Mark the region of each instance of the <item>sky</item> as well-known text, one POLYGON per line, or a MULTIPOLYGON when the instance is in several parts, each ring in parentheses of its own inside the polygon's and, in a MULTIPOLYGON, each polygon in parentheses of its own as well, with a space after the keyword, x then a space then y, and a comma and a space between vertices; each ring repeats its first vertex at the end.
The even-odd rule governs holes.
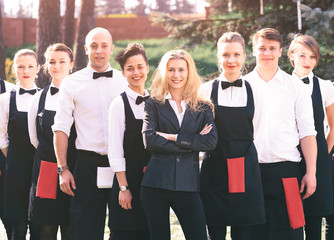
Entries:
MULTIPOLYGON (((25 6, 28 10, 29 9, 32 3, 33 9, 33 17, 36 17, 38 10, 38 0, 3 0, 4 2, 4 10, 6 13, 10 13, 15 14, 18 10, 19 3, 21 3, 24 8, 25 6)), ((205 0, 192 0, 192 2, 195 2, 196 6, 197 12, 201 13, 206 12, 204 8, 206 3, 205 0)), ((124 0, 125 2, 125 7, 128 8, 137 5, 137 0, 124 0)), ((154 4, 156 2, 153 0, 144 0, 145 4, 150 5, 154 4)), ((62 9, 64 4, 65 4, 66 0, 61 0, 62 6, 61 4, 62 9)), ((80 4, 80 0, 76 0, 76 4, 80 4)))

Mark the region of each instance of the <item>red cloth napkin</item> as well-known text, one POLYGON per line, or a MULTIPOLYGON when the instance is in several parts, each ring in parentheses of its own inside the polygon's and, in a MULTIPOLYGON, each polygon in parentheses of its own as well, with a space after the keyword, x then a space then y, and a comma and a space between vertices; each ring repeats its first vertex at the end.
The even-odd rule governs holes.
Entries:
POLYGON ((57 191, 58 178, 57 169, 57 163, 43 161, 42 159, 41 163, 38 181, 37 186, 36 196, 41 198, 56 199, 57 191))
POLYGON ((228 177, 229 194, 230 193, 244 193, 245 191, 245 182, 244 157, 239 157, 241 158, 235 158, 227 159, 228 177))
POLYGON ((291 177, 293 178, 282 178, 285 195, 288 214, 289 217, 290 225, 293 229, 296 229, 304 226, 305 225, 305 221, 302 202, 301 197, 299 190, 299 185, 296 177, 291 177))

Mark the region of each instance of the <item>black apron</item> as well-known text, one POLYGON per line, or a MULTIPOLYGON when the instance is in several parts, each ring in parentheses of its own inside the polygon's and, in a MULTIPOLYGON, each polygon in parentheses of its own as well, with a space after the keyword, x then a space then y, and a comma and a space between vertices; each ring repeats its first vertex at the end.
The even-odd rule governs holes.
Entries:
MULTIPOLYGON (((317 186, 316 190, 314 194, 308 198, 304 200, 304 212, 306 216, 325 216, 333 213, 333 182, 331 181, 332 177, 332 164, 330 156, 328 152, 328 147, 325 136, 324 131, 324 120, 325 114, 323 110, 322 96, 321 94, 318 77, 314 76, 313 79, 313 84, 312 101, 314 117, 315 126, 315 130, 317 131, 316 139, 317 143, 317 161, 316 170, 317 186)), ((304 175, 306 171, 306 165, 303 157, 301 163, 302 174, 304 175)))
POLYGON ((4 215, 6 219, 15 220, 28 220, 28 212, 29 192, 31 181, 32 168, 35 151, 35 149, 30 142, 27 119, 27 112, 20 112, 17 110, 16 99, 16 91, 15 89, 10 92, 10 106, 9 110, 8 133, 9 143, 6 166, 4 204, 4 215))
POLYGON ((131 203, 132 209, 128 210, 123 209, 119 204, 119 186, 116 175, 115 175, 112 189, 109 222, 109 226, 113 229, 143 229, 147 228, 145 216, 140 200, 140 192, 142 179, 144 174, 143 170, 150 158, 150 152, 144 148, 142 133, 141 133, 143 121, 135 118, 129 103, 125 92, 121 94, 123 99, 125 112, 125 128, 123 144, 124 154, 126 161, 126 175, 130 191, 132 195, 132 199, 131 203))
POLYGON ((205 154, 201 170, 201 195, 208 225, 239 226, 245 226, 264 223, 265 219, 264 204, 259 164, 258 163, 257 152, 253 142, 253 126, 254 104, 252 91, 249 83, 245 81, 247 92, 247 105, 244 107, 227 107, 218 105, 218 91, 219 81, 215 80, 212 86, 211 99, 215 106, 215 123, 217 127, 218 135, 218 144, 214 151, 205 154), (245 193, 229 193, 228 184, 227 158, 237 158, 240 157, 245 157, 245 193))
MULTIPOLYGON (((4 188, 4 177, 5 169, 6 159, 4 155, 0 149, 0 218, 4 217, 3 216, 3 206, 4 188)), ((6 88, 5 85, 4 80, 0 80, 0 94, 4 93, 6 92, 6 88)))
POLYGON ((4 80, 0 80, 0 94, 5 93, 6 92, 6 88, 5 85, 4 80))
MULTIPOLYGON (((39 143, 35 155, 33 167, 31 188, 30 191, 29 214, 30 220, 43 224, 52 224, 56 225, 61 224, 68 224, 69 220, 70 196, 64 193, 60 190, 59 181, 57 185, 57 195, 56 199, 42 199, 36 196, 36 192, 39 175, 41 160, 55 163, 57 162, 53 145, 53 133, 51 128, 54 123, 54 117, 56 113, 55 111, 47 110, 45 108, 45 102, 47 93, 50 86, 45 86, 39 100, 38 113, 36 119, 36 124, 37 136, 39 143)), ((72 126, 70 137, 69 136, 67 159, 71 171, 73 168, 73 159, 75 159, 75 150, 74 143, 76 134, 74 129, 72 126)))

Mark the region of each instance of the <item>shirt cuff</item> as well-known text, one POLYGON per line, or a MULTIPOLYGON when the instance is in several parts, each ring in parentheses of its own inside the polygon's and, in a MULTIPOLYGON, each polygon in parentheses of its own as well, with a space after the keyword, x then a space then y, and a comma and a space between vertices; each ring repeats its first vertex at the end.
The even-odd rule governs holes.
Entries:
POLYGON ((0 149, 3 149, 8 148, 9 144, 9 141, 7 141, 0 144, 0 149))
POLYGON ((126 167, 125 158, 111 158, 110 160, 109 158, 110 165, 112 169, 115 173, 118 172, 122 172, 126 171, 126 167))
POLYGON ((318 133, 314 130, 315 131, 300 132, 299 135, 299 139, 306 138, 304 137, 311 136, 316 136, 317 134, 318 133))
POLYGON ((70 135, 70 129, 67 128, 67 126, 58 124, 56 125, 55 123, 52 127, 52 130, 53 132, 60 131, 64 132, 69 138, 70 135))

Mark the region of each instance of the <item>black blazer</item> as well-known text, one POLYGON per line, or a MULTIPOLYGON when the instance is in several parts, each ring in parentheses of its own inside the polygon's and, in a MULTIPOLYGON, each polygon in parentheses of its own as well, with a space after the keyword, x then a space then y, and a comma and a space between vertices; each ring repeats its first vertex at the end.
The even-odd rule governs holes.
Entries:
POLYGON ((213 112, 209 105, 203 103, 201 107, 203 111, 193 112, 187 108, 180 128, 177 117, 168 100, 163 105, 150 98, 145 102, 145 116, 143 126, 144 145, 152 154, 142 181, 142 186, 166 189, 176 191, 199 191, 199 151, 210 151, 215 149, 218 138, 217 131, 214 123, 213 112), (156 134, 156 131, 174 134, 178 134, 176 142, 167 140, 163 137, 156 134), (200 131, 204 128, 205 124, 212 124, 213 128, 207 135, 199 135, 200 131))

